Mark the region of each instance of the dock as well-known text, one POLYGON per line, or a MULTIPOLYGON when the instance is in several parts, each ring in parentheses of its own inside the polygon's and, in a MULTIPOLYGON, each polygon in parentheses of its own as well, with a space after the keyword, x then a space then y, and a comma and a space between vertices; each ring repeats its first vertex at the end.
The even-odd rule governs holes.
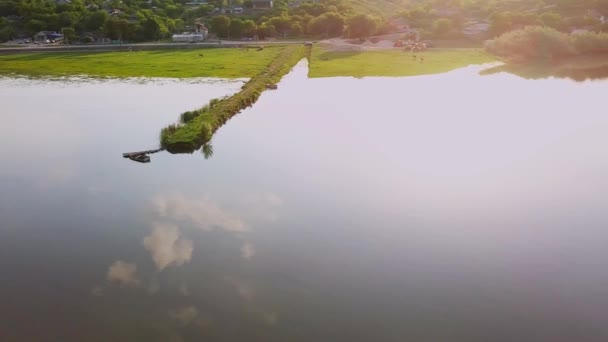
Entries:
POLYGON ((165 149, 160 148, 159 149, 142 151, 136 152, 131 152, 123 153, 123 157, 126 158, 130 159, 137 162, 144 163, 149 163, 151 160, 149 154, 152 154, 160 152, 164 150, 165 149))

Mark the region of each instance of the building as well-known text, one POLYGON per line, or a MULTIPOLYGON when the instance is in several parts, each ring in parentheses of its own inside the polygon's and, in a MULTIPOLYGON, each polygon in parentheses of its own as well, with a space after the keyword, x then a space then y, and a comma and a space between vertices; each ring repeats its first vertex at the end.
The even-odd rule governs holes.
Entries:
POLYGON ((490 27, 490 24, 486 22, 476 22, 465 26, 463 29, 463 34, 470 36, 479 35, 483 34, 489 31, 490 27))
POLYGON ((36 34, 35 33, 34 40, 36 42, 42 42, 44 43, 51 42, 64 39, 63 38, 63 34, 55 32, 56 31, 41 31, 36 34))
POLYGON ((269 9, 273 8, 273 1, 271 0, 252 0, 252 8, 255 9, 269 9))
POLYGON ((199 42, 204 41, 207 37, 208 33, 209 32, 205 29, 200 32, 185 32, 181 34, 174 34, 172 37, 172 41, 175 42, 199 42))

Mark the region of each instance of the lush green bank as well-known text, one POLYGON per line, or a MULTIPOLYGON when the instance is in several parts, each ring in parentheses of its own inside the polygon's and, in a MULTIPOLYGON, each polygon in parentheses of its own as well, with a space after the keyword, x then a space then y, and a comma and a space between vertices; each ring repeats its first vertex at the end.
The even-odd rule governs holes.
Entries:
POLYGON ((249 78, 255 76, 274 59, 284 47, 270 47, 259 51, 255 48, 216 48, 192 50, 172 50, 129 52, 77 53, 43 53, 0 55, 0 75, 53 76, 87 75, 98 77, 172 77, 179 78, 196 77, 249 78))
POLYGON ((432 49, 422 52, 410 53, 400 49, 369 51, 331 51, 317 46, 313 48, 309 76, 316 77, 351 76, 355 77, 374 76, 409 76, 442 73, 473 64, 481 64, 497 60, 480 49, 432 49))
POLYGON ((180 118, 180 124, 168 126, 161 131, 160 138, 162 147, 173 153, 191 153, 207 144, 211 139, 213 135, 225 122, 245 108, 254 104, 269 84, 275 84, 300 60, 309 54, 311 48, 300 46, 290 46, 284 48, 266 68, 248 81, 239 93, 224 99, 211 101, 208 105, 198 110, 183 113, 180 118))

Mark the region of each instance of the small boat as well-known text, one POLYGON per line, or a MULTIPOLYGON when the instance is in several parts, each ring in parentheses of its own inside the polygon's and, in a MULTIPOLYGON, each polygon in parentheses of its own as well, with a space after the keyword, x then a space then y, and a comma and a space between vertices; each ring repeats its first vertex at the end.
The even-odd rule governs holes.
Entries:
POLYGON ((278 89, 278 86, 275 84, 267 84, 266 87, 267 89, 271 89, 274 90, 278 89))

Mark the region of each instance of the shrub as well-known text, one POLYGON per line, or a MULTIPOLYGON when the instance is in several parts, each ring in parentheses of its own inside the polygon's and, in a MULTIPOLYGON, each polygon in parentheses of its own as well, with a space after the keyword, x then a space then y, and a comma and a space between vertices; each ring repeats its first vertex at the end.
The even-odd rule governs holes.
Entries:
POLYGON ((530 26, 523 29, 512 31, 504 34, 492 41, 486 43, 486 50, 491 53, 512 60, 518 61, 541 60, 553 60, 580 54, 608 53, 608 34, 591 32, 574 35, 565 34, 548 27, 530 26))

